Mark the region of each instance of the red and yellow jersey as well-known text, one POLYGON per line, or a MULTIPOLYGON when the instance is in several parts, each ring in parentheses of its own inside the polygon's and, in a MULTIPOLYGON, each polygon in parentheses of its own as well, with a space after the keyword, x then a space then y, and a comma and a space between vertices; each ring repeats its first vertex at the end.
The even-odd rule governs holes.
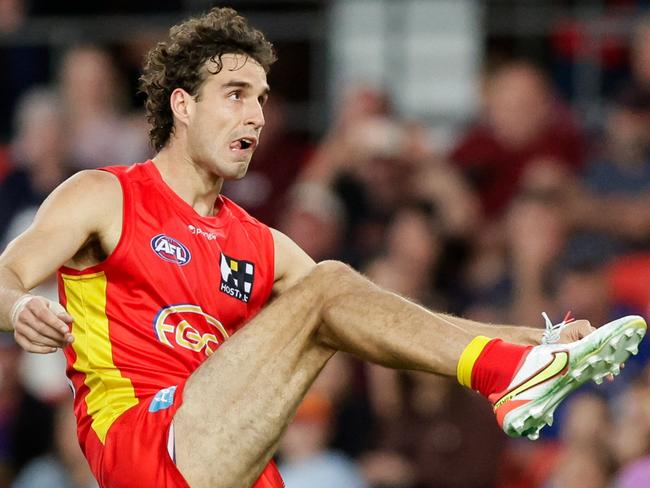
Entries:
POLYGON ((81 271, 63 267, 58 272, 60 301, 75 319, 71 329, 76 341, 66 349, 67 373, 75 392, 75 411, 78 421, 78 434, 83 449, 88 442, 104 444, 109 428, 125 411, 164 388, 181 383, 230 336, 254 316, 269 299, 274 281, 273 239, 269 229, 225 197, 219 197, 215 217, 202 217, 165 184, 152 161, 126 167, 103 168, 118 177, 123 191, 123 224, 121 238, 116 248, 104 262, 81 271))

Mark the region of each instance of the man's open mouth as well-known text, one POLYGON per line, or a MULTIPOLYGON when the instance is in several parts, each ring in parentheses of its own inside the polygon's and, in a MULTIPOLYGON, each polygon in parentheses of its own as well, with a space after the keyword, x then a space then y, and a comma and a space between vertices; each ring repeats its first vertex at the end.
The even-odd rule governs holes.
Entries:
POLYGON ((252 137, 244 137, 237 139, 230 144, 230 150, 244 150, 254 149, 257 144, 257 139, 252 137))

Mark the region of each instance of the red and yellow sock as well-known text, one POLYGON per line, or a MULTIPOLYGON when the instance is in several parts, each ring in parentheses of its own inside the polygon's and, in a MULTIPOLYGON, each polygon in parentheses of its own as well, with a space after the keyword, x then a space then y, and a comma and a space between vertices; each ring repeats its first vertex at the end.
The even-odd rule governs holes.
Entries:
POLYGON ((507 388, 521 363, 532 346, 525 346, 508 343, 498 339, 492 339, 482 336, 477 336, 467 345, 460 357, 457 368, 457 377, 460 384, 477 391, 487 398, 494 393, 501 392, 507 388))

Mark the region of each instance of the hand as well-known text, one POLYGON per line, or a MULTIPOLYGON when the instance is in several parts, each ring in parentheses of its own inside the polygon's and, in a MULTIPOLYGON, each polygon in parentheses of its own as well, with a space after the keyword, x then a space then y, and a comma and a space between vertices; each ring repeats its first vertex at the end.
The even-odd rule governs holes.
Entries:
POLYGON ((25 351, 44 354, 53 352, 70 344, 74 339, 69 329, 73 319, 60 304, 42 297, 25 295, 15 303, 12 315, 12 324, 14 328, 14 336, 16 341, 25 351))
POLYGON ((567 343, 574 342, 581 339, 596 330, 595 328, 591 326, 589 320, 575 320, 562 329, 560 333, 560 343, 567 343))

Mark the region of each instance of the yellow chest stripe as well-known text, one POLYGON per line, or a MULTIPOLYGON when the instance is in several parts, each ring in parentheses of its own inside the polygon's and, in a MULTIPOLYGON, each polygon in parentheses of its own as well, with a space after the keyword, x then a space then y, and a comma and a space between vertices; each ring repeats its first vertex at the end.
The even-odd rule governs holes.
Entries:
POLYGON ((104 272, 80 276, 70 275, 62 275, 67 303, 67 309, 74 319, 72 330, 75 340, 72 345, 76 358, 73 368, 86 376, 84 382, 89 390, 85 400, 88 413, 92 419, 92 427, 103 444, 109 428, 118 417, 127 410, 138 403, 131 380, 123 376, 114 363, 109 332, 109 324, 106 312, 106 292, 107 282, 104 272))

